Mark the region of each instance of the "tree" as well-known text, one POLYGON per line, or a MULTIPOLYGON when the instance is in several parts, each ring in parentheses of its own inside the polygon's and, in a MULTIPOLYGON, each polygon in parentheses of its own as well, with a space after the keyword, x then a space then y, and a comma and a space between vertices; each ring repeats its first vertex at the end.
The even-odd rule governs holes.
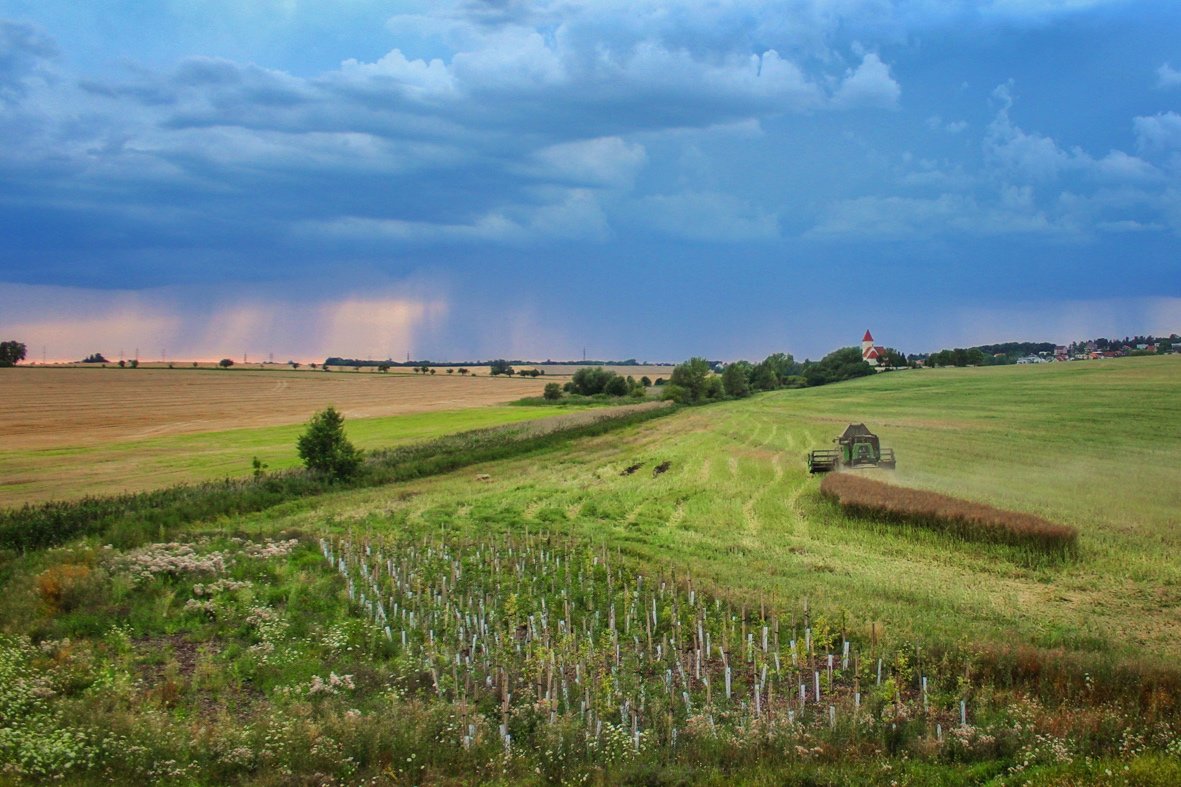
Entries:
POLYGON ((644 387, 652 387, 652 380, 647 376, 642 376, 640 382, 644 387))
POLYGON ((288 362, 293 370, 297 370, 301 365, 301 363, 293 361, 288 362))
POLYGON ((874 368, 864 361, 860 347, 853 346, 839 349, 825 356, 820 362, 805 364, 804 375, 808 386, 816 386, 874 374, 874 368))
POLYGON ((554 382, 545 384, 543 396, 545 400, 554 401, 561 399, 562 395, 561 384, 554 382))
POLYGON ((14 340, 0 342, 0 366, 14 366, 26 358, 27 349, 24 343, 14 340))
POLYGON ((311 417, 304 432, 298 439, 297 446, 299 455, 309 470, 336 479, 347 479, 356 475, 361 465, 362 451, 354 447, 345 435, 343 426, 344 418, 334 407, 330 406, 311 417))
POLYGON ((234 365, 234 361, 229 358, 223 358, 218 362, 218 366, 222 368, 228 368, 234 365))
POLYGON ((750 381, 753 368, 750 363, 743 361, 738 361, 728 365, 723 372, 721 381, 726 395, 735 398, 742 398, 750 395, 750 381))
POLYGON ((618 375, 613 374, 604 387, 603 392, 611 396, 625 396, 629 391, 629 387, 626 380, 618 375))
POLYGON ((580 395, 591 396, 605 392, 612 379, 619 377, 614 372, 596 366, 580 368, 573 376, 572 380, 574 391, 580 395))
POLYGON ((498 359, 490 362, 490 374, 493 376, 497 376, 501 374, 512 374, 513 372, 512 368, 506 360, 502 359, 498 359))
MULTIPOLYGON (((675 367, 669 381, 671 386, 676 386, 681 398, 677 400, 687 404, 697 403, 707 396, 707 381, 711 374, 711 366, 707 359, 700 357, 695 357, 675 367)), ((669 392, 665 392, 666 399, 669 392)))

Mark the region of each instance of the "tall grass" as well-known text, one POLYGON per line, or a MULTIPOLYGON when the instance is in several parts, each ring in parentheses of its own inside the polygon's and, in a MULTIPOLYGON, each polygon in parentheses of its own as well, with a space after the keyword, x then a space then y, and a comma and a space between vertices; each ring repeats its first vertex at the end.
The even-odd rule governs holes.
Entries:
POLYGON ((966 539, 1030 547, 1050 553, 1073 553, 1077 548, 1078 531, 1070 526, 1054 523, 1030 514, 1003 510, 984 504, 959 499, 937 493, 895 486, 852 473, 834 473, 827 476, 820 485, 821 495, 837 502, 848 515, 916 525, 941 531, 966 539))
POLYGON ((469 431, 392 449, 370 452, 359 476, 346 484, 298 468, 253 478, 224 480, 193 485, 179 485, 155 491, 36 504, 0 511, 0 548, 21 551, 44 549, 83 535, 102 535, 117 545, 128 546, 159 537, 189 523, 260 511, 287 501, 344 489, 376 486, 450 471, 479 462, 502 459, 560 445, 574 439, 602 434, 666 415, 674 410, 660 402, 611 412, 575 414, 535 422, 469 431))

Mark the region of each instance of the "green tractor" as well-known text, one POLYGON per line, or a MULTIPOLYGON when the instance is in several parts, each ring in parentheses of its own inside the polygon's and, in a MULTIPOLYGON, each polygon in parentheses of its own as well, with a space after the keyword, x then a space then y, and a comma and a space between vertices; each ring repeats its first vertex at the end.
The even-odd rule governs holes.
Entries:
POLYGON ((834 449, 819 449, 811 451, 808 456, 808 467, 811 474, 830 472, 839 468, 858 469, 872 467, 890 469, 895 469, 896 463, 894 451, 890 448, 882 448, 878 437, 868 430, 864 424, 850 424, 842 435, 834 440, 838 447, 834 449))

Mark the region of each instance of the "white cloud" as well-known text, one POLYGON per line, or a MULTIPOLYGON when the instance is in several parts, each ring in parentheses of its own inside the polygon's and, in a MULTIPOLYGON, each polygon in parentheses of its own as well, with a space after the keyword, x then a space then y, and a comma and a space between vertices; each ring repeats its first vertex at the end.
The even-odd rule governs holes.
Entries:
POLYGON ((1166 63, 1160 66, 1157 70, 1157 74, 1158 78, 1157 87, 1165 89, 1177 87, 1181 87, 1181 72, 1172 68, 1170 64, 1166 63))
POLYGON ((644 145, 625 142, 621 137, 600 137, 600 138, 563 143, 549 146, 533 154, 533 159, 540 174, 556 180, 568 180, 587 185, 620 187, 630 185, 639 171, 648 162, 644 145))
POLYGON ((1151 116, 1140 116, 1135 118, 1133 122, 1138 146, 1142 151, 1154 152, 1181 147, 1181 114, 1170 111, 1151 116))
POLYGON ((889 67, 882 61, 876 53, 866 53, 859 67, 849 71, 832 98, 832 103, 839 108, 872 107, 896 109, 902 88, 891 76, 889 67))

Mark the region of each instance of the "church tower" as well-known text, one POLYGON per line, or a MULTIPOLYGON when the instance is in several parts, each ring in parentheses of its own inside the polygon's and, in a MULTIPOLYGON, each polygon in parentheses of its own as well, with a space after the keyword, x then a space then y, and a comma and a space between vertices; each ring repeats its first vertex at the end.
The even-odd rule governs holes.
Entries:
POLYGON ((868 328, 862 339, 861 345, 863 357, 867 357, 866 353, 874 347, 874 340, 868 328))

